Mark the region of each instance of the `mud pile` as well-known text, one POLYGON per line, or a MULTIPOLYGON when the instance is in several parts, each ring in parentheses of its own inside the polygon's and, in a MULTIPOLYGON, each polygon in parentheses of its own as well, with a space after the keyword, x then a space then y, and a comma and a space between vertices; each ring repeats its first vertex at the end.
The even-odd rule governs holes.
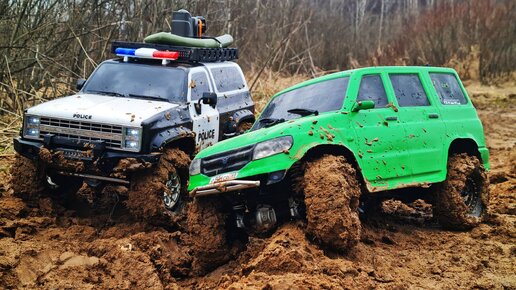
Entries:
POLYGON ((225 289, 346 288, 372 289, 443 288, 516 289, 516 229, 516 124, 515 104, 511 102, 498 106, 485 105, 479 114, 484 124, 491 153, 491 200, 487 221, 471 231, 455 232, 442 230, 434 223, 417 224, 399 217, 415 217, 429 219, 431 206, 421 201, 406 203, 395 200, 384 201, 374 219, 361 217, 362 231, 358 245, 352 252, 345 254, 326 251, 305 236, 305 224, 300 222, 283 225, 269 238, 250 237, 247 245, 241 245, 228 262, 204 276, 198 277, 193 275, 192 249, 186 246, 185 240, 195 238, 200 244, 206 236, 190 237, 185 233, 155 226, 130 218, 119 206, 113 213, 110 209, 93 211, 86 203, 64 208, 50 198, 40 198, 30 205, 13 196, 8 184, 8 169, 15 160, 10 157, 0 158, 0 288, 78 288, 82 289, 103 288, 136 289, 221 288, 225 289))

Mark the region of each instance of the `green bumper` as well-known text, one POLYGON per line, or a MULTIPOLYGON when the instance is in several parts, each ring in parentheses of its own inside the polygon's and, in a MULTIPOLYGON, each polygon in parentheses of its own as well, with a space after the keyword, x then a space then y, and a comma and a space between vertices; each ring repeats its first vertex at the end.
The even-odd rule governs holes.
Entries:
MULTIPOLYGON (((294 163, 296 159, 291 157, 290 154, 284 153, 280 153, 275 155, 258 160, 251 161, 241 169, 237 171, 236 179, 239 180, 248 178, 254 176, 282 170, 286 170, 290 168, 294 163)), ((211 177, 201 174, 190 176, 189 186, 188 190, 191 191, 198 187, 208 185, 212 179, 216 179, 221 176, 228 174, 228 172, 217 175, 211 177)))

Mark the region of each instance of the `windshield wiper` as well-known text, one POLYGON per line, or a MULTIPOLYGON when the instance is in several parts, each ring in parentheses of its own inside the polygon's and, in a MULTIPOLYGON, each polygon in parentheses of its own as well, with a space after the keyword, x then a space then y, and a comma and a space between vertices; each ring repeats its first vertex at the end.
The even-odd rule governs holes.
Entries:
POLYGON ((120 93, 107 91, 93 90, 87 90, 89 91, 85 91, 85 93, 94 93, 98 94, 111 96, 126 97, 125 95, 120 93))
POLYGON ((265 125, 265 127, 269 127, 286 121, 285 120, 284 118, 279 119, 273 118, 264 118, 259 120, 260 123, 264 123, 265 125))
POLYGON ((316 110, 301 108, 295 108, 287 111, 288 113, 292 113, 295 114, 300 115, 303 117, 311 115, 316 115, 316 116, 320 113, 316 110))
POLYGON ((130 93, 129 93, 125 96, 134 98, 149 99, 162 101, 166 101, 167 100, 158 96, 152 96, 142 95, 130 93))

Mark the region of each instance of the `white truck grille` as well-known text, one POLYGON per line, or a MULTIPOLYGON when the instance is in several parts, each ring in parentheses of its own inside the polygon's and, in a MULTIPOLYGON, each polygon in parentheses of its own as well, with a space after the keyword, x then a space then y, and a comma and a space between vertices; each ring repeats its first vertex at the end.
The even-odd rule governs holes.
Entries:
POLYGON ((82 121, 78 121, 54 118, 46 117, 41 117, 40 122, 40 135, 51 134, 60 137, 67 138, 74 141, 86 142, 97 141, 104 141, 107 148, 116 149, 122 149, 123 131, 122 126, 95 123, 82 121))

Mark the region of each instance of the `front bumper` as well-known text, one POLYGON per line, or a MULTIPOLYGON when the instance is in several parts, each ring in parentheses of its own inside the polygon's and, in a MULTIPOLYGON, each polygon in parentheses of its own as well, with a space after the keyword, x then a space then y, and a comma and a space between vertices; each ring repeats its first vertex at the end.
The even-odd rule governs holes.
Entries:
POLYGON ((189 193, 190 197, 197 197, 217 194, 220 193, 235 191, 252 188, 259 187, 260 185, 260 181, 242 180, 233 180, 227 181, 197 187, 189 193))
POLYGON ((154 164, 158 162, 161 154, 142 154, 130 152, 121 152, 109 151, 101 144, 96 144, 92 150, 90 148, 92 141, 87 144, 82 144, 75 142, 68 144, 65 142, 47 142, 43 141, 22 139, 21 137, 13 138, 14 147, 15 151, 21 155, 29 159, 34 160, 40 159, 39 155, 41 150, 44 149, 52 150, 52 152, 63 152, 65 157, 70 160, 81 161, 88 165, 84 167, 94 166, 93 164, 99 165, 104 172, 109 172, 122 159, 133 158, 141 162, 147 162, 154 164), (88 150, 92 151, 87 154, 83 154, 88 150))

